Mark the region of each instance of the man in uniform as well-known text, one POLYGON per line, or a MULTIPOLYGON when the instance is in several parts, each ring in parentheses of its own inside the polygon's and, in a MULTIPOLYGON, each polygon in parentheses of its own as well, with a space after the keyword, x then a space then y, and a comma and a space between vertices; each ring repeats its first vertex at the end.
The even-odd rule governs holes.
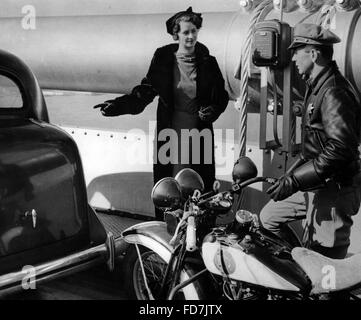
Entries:
POLYGON ((357 92, 352 86, 341 74, 333 58, 333 44, 340 42, 340 38, 332 32, 314 24, 300 24, 295 26, 293 41, 289 48, 293 53, 292 59, 307 84, 307 90, 304 102, 302 129, 302 156, 298 166, 292 172, 281 177, 276 184, 270 187, 267 191, 272 199, 262 210, 260 216, 263 226, 269 230, 282 237, 285 224, 292 221, 305 218, 303 242, 305 246, 331 258, 345 258, 350 242, 350 230, 353 223, 351 216, 355 215, 359 210, 361 197, 360 186, 360 167, 358 146, 360 138, 361 118, 361 110, 360 99, 357 92))

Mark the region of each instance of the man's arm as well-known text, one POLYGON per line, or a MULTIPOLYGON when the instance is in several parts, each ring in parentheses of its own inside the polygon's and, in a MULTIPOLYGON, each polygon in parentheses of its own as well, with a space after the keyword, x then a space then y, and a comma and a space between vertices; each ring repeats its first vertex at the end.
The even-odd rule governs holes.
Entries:
POLYGON ((336 172, 348 165, 358 157, 357 151, 359 142, 359 133, 360 127, 359 119, 360 107, 356 101, 350 97, 350 93, 343 88, 339 88, 333 87, 326 91, 321 107, 323 127, 327 137, 322 152, 313 161, 316 173, 323 179, 328 178, 336 172))

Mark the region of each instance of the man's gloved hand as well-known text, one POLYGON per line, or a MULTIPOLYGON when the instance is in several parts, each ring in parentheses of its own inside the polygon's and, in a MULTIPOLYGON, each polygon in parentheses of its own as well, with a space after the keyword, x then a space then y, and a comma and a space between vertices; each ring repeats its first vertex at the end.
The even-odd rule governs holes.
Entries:
POLYGON ((215 107, 213 106, 208 106, 204 107, 201 107, 199 111, 198 112, 199 117, 202 121, 209 122, 213 122, 217 120, 219 116, 215 107))
POLYGON ((278 201, 283 200, 287 198, 298 191, 299 189, 299 184, 295 177, 292 175, 285 175, 278 179, 279 180, 266 191, 274 201, 278 201))

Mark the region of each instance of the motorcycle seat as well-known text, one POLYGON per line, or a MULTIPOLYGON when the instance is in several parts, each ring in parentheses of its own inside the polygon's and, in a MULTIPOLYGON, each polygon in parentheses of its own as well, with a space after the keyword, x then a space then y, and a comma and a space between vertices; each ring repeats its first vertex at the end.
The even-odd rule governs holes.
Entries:
POLYGON ((293 259, 300 265, 312 282, 312 288, 311 293, 317 294, 333 292, 354 288, 358 285, 361 286, 361 252, 344 259, 331 259, 317 252, 301 247, 295 247, 291 253, 293 259))

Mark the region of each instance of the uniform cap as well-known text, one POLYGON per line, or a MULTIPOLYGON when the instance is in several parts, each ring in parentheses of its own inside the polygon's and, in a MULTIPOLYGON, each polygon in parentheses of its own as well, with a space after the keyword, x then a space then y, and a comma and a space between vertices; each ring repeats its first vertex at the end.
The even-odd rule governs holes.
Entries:
POLYGON ((319 45, 328 46, 332 45, 341 41, 339 37, 335 34, 329 30, 324 28, 321 25, 302 23, 304 24, 299 24, 294 27, 293 36, 293 41, 287 49, 294 49, 300 46, 309 45, 319 45))

